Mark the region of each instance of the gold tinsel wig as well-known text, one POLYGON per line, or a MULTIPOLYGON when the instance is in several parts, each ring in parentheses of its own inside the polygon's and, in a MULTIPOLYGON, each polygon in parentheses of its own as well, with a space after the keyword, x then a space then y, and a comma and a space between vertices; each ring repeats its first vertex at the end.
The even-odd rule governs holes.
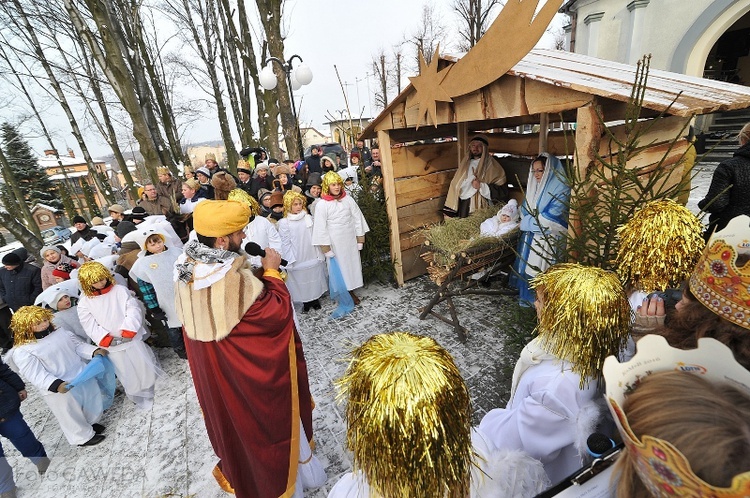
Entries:
POLYGON ((329 186, 332 184, 338 184, 342 185, 342 189, 344 184, 343 180, 339 174, 333 171, 328 171, 323 177, 321 186, 322 188, 322 194, 329 195, 329 186))
POLYGON ((242 189, 236 188, 230 192, 228 196, 228 200, 237 201, 241 202, 248 206, 251 212, 251 216, 257 216, 260 212, 260 206, 257 200, 242 189))
POLYGON ((621 280, 635 289, 650 292, 658 290, 662 291, 669 287, 676 287, 689 277, 699 258, 705 245, 702 235, 703 226, 699 219, 685 207, 670 199, 649 202, 626 224, 618 228, 619 243, 616 264, 621 280))
POLYGON ((471 403, 468 390, 450 354, 433 339, 402 332, 374 335, 354 351, 345 375, 337 381, 341 398, 349 397, 346 411, 348 448, 353 452, 355 470, 361 470, 377 495, 387 498, 414 497, 442 498, 447 495, 459 497, 469 496, 472 451, 471 438, 471 403))
POLYGON ((95 295, 95 289, 93 288, 93 284, 102 280, 107 280, 110 285, 114 285, 115 281, 111 272, 101 263, 94 261, 90 261, 82 265, 79 270, 78 275, 79 282, 82 290, 86 296, 90 296, 95 295))
POLYGON ((303 209, 305 209, 307 203, 307 199, 303 194, 296 192, 292 190, 288 190, 284 195, 283 200, 283 216, 287 216, 291 211, 292 205, 296 199, 302 202, 303 209))
POLYGON ((532 280, 531 287, 536 289, 542 305, 537 331, 543 348, 548 352, 572 364, 572 370, 580 376, 582 389, 592 379, 600 378, 605 357, 618 354, 625 345, 630 331, 631 309, 621 283, 614 272, 572 263, 562 263, 553 266, 532 280))
POLYGON ((14 345, 19 346, 25 344, 37 342, 33 328, 40 323, 46 320, 52 321, 53 315, 52 311, 38 306, 23 306, 16 311, 12 316, 10 327, 14 334, 14 345))

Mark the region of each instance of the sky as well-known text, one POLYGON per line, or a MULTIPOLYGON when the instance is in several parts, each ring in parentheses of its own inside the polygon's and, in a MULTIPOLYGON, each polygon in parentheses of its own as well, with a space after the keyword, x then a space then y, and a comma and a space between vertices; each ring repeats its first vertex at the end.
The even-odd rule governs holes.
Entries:
MULTIPOLYGON (((446 28, 446 40, 441 43, 441 51, 458 51, 452 43, 456 39, 457 19, 451 8, 453 0, 287 0, 284 11, 285 55, 287 59, 295 54, 300 56, 313 72, 313 81, 294 93, 295 102, 300 110, 300 121, 303 127, 312 126, 325 134, 329 132, 326 122, 333 116, 339 118, 345 107, 343 92, 336 76, 334 64, 338 70, 348 96, 352 116, 357 117, 363 109, 363 117, 376 117, 379 111, 374 105, 372 98, 378 80, 372 75, 372 57, 382 49, 389 53, 419 28, 423 6, 427 3, 446 28)), ((210 115, 192 123, 185 134, 182 144, 221 139, 216 119, 210 115)), ((61 112, 52 107, 47 112, 50 121, 60 129, 56 134, 56 145, 61 154, 70 146, 78 156, 82 155, 75 140, 68 132, 69 128, 61 112)), ((87 142, 94 156, 104 156, 112 153, 97 133, 91 131, 87 136, 87 142)), ((404 55, 409 57, 401 88, 408 84, 407 76, 414 76, 411 48, 404 55)), ((47 148, 46 140, 30 138, 31 146, 40 154, 47 148)), ((552 47, 552 37, 546 34, 539 45, 552 47)), ((563 19, 555 19, 552 25, 562 26, 563 19)))

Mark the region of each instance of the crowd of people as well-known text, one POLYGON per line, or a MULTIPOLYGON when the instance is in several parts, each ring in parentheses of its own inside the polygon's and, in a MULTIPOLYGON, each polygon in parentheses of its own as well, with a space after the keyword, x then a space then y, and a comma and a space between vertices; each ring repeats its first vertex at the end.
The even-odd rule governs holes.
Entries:
MULTIPOLYGON (((410 496, 532 497, 569 478, 599 455, 588 446, 592 434, 602 436, 619 453, 606 496, 638 497, 749 492, 750 465, 750 216, 741 212, 704 237, 701 221, 673 199, 642 205, 620 230, 615 271, 556 261, 564 256, 555 251, 567 225, 566 188, 559 158, 544 153, 531 162, 525 200, 509 200, 504 170, 489 153, 488 138, 476 135, 450 189, 444 212, 463 217, 479 208, 504 202, 497 214, 482 224, 482 235, 500 235, 519 226, 522 232, 515 272, 522 299, 534 304, 538 321, 536 333, 516 362, 508 405, 491 410, 473 427, 469 390, 450 354, 433 339, 402 332, 376 334, 352 351, 345 376, 337 381, 346 405, 347 445, 353 456, 353 470, 332 484, 329 497, 410 496)), ((1 262, 0 291, 9 311, 10 351, 5 359, 21 377, 0 362, 0 430, 43 474, 50 463, 44 448, 23 420, 18 407, 26 396, 24 379, 40 391, 70 445, 98 445, 107 435, 99 420, 114 396, 115 377, 138 409, 150 409, 161 370, 151 347, 166 343, 189 364, 208 434, 219 461, 212 473, 223 490, 247 497, 301 496, 328 481, 323 466, 314 453, 313 408, 303 344, 298 331, 293 302, 304 312, 321 307, 331 273, 339 273, 355 305, 363 282, 360 255, 369 227, 355 199, 359 180, 381 174, 378 149, 358 144, 347 165, 315 146, 305 162, 277 163, 257 149, 246 150, 235 177, 208 154, 205 165, 177 180, 166 167, 159 170, 159 185, 144 185, 141 199, 130 212, 117 204, 109 206, 110 223, 76 217, 71 246, 45 246, 40 253, 42 268, 29 264, 23 251, 8 253, 1 262)), ((0 458, 0 494, 14 491, 12 469, 0 458)))

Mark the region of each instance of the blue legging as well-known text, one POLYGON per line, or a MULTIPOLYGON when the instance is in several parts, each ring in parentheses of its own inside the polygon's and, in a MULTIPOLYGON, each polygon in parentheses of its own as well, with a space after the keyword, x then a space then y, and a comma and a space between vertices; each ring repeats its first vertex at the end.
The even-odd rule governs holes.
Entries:
MULTIPOLYGON (((44 448, 42 444, 36 437, 28 426, 19 410, 16 410, 5 417, 5 421, 0 422, 0 434, 10 440, 11 442, 24 457, 30 458, 35 465, 43 458, 47 456, 44 448)), ((0 443, 0 494, 9 491, 15 487, 12 470, 5 457, 4 451, 0 443)))

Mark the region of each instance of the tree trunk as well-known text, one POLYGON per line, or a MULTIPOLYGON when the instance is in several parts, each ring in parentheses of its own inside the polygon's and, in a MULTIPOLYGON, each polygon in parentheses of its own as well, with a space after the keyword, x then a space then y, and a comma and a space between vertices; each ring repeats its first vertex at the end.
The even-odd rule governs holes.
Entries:
MULTIPOLYGON (((17 207, 26 223, 26 231, 30 231, 33 236, 41 241, 41 232, 38 226, 34 220, 28 205, 26 203, 23 195, 15 180, 15 176, 5 155, 0 147, 0 167, 5 184, 9 185, 15 197, 15 203, 12 207, 17 207)), ((10 205, 6 206, 9 210, 13 209, 10 205)), ((14 233, 9 227, 5 227, 12 233, 14 233)), ((22 241, 22 239, 17 239, 22 241)))

